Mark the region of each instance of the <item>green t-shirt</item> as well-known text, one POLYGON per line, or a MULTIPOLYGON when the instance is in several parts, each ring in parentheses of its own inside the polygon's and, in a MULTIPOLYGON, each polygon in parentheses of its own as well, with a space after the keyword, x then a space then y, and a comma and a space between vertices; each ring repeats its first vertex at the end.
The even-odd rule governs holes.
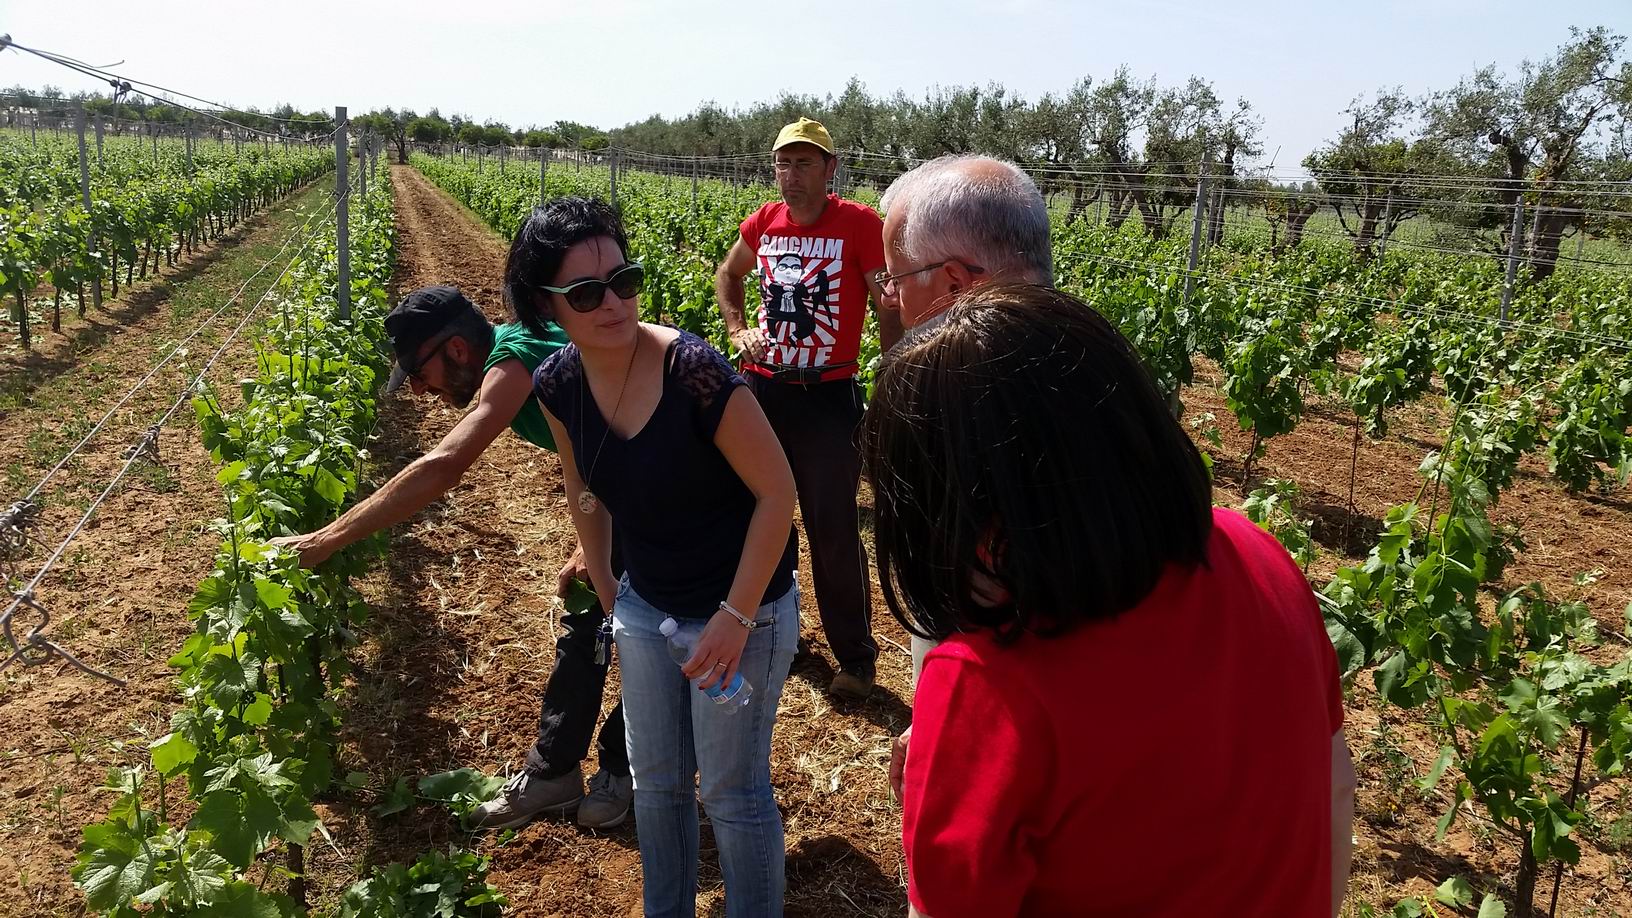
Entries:
MULTIPOLYGON (((521 361, 530 374, 550 355, 569 343, 565 333, 553 323, 549 324, 547 336, 540 338, 518 322, 495 326, 495 342, 484 367, 484 373, 503 361, 514 358, 521 361)), ((557 450, 553 436, 536 398, 528 397, 510 426, 516 434, 529 442, 553 452, 557 450)))

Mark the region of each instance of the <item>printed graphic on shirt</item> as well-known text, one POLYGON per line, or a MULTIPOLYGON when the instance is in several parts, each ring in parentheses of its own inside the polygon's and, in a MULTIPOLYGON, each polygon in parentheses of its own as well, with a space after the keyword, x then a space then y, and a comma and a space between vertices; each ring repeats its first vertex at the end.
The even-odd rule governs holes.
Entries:
POLYGON ((786 366, 817 367, 831 363, 840 328, 842 309, 853 308, 843 296, 841 277, 844 240, 834 238, 761 235, 758 250, 761 298, 760 323, 771 342, 765 362, 786 366))

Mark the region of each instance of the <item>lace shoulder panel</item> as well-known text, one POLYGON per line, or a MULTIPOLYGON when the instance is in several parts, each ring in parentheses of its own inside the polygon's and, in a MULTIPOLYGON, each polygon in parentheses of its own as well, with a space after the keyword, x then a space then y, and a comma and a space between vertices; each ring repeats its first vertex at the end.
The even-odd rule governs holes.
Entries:
POLYGON ((574 385, 582 374, 582 363, 576 345, 568 344, 546 358, 536 369, 533 377, 534 393, 539 402, 559 419, 563 418, 560 400, 562 392, 574 391, 574 385))
POLYGON ((695 401, 699 409, 705 412, 711 411, 722 396, 729 396, 731 390, 746 383, 741 376, 718 351, 702 339, 682 330, 674 345, 675 352, 672 372, 681 386, 695 401))

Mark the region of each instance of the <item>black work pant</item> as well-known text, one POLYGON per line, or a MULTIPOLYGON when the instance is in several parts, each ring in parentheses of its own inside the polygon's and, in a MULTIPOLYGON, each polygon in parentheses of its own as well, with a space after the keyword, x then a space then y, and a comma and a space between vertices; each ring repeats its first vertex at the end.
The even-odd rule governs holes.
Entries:
MULTIPOLYGON (((597 632, 605 616, 598 606, 584 612, 563 617, 564 632, 557 638, 555 665, 546 684, 541 705, 539 736, 526 757, 526 771, 541 777, 556 777, 573 769, 586 758, 600 709, 609 666, 595 663, 594 651, 597 632)), ((598 737, 599 767, 621 777, 630 775, 625 736, 622 701, 608 715, 598 737)))
POLYGON ((860 387, 853 379, 810 384, 776 382, 753 373, 745 374, 786 454, 795 480, 800 511, 811 557, 811 574, 819 615, 827 639, 840 668, 858 674, 873 674, 878 650, 871 632, 871 597, 868 580, 868 560, 860 539, 857 500, 861 463, 857 434, 865 405, 860 387))

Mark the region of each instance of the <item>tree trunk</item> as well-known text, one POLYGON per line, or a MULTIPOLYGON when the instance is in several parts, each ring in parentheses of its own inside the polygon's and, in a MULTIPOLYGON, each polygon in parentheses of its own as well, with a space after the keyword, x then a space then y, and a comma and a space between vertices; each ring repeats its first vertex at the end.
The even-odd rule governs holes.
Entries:
POLYGON ((1207 241, 1209 245, 1215 246, 1221 243, 1224 226, 1224 215, 1226 200, 1225 187, 1234 171, 1234 157, 1236 153, 1236 144, 1231 142, 1226 144, 1226 152, 1222 161, 1217 186, 1213 193, 1211 204, 1207 234, 1207 241))
POLYGON ((1087 190, 1086 185, 1079 182, 1074 184, 1072 195, 1072 204, 1066 222, 1068 224, 1078 219, 1085 211, 1087 205, 1098 198, 1098 192, 1091 198, 1087 197, 1087 190))
POLYGON ((1579 216, 1559 208, 1543 208, 1536 223, 1537 234, 1534 240, 1529 265, 1533 279, 1539 281, 1547 279, 1556 270, 1560 254, 1560 249, 1565 230, 1572 224, 1578 224, 1579 216))
POLYGON ((1147 234, 1153 239, 1163 239, 1166 235, 1164 221, 1159 207, 1151 204, 1142 189, 1137 189, 1132 192, 1134 199, 1134 204, 1139 210, 1141 221, 1147 234))
POLYGON ((1221 178, 1219 187, 1213 191, 1209 210, 1206 242, 1210 246, 1216 246, 1221 244, 1225 221, 1225 208, 1227 199, 1221 178))
POLYGON ((1293 205, 1288 209, 1286 238, 1285 247, 1290 248, 1296 248, 1300 244, 1307 224, 1318 209, 1318 205, 1310 204, 1308 205, 1293 205))
POLYGON ((303 846, 291 843, 286 848, 286 868, 290 874, 288 890, 289 897, 303 910, 307 908, 303 846))
POLYGON ((1120 229, 1131 213, 1133 208, 1133 196, 1125 189, 1118 189, 1112 193, 1111 204, 1107 218, 1107 224, 1111 230, 1115 231, 1120 229))
POLYGON ((1360 218, 1360 226, 1354 237, 1355 254, 1364 262, 1370 261, 1374 253, 1373 249, 1378 237, 1378 226, 1383 210, 1383 205, 1374 198, 1368 196, 1357 208, 1360 218))
POLYGON ((31 350, 31 339, 29 327, 25 292, 20 289, 16 291, 16 311, 15 315, 18 327, 20 345, 25 350, 31 350))

